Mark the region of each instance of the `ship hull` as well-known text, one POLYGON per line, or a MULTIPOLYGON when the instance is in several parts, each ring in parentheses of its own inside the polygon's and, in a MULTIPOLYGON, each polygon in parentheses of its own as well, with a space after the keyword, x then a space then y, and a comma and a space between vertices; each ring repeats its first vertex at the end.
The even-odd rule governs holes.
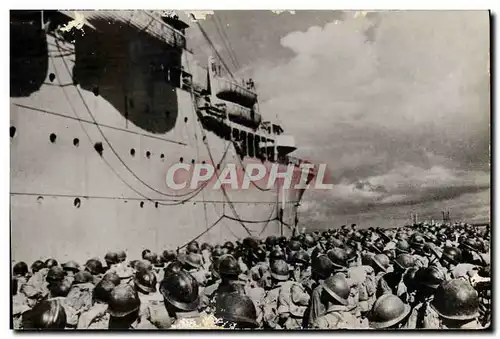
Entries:
MULTIPOLYGON (((11 245, 13 259, 28 261, 53 257, 61 261, 72 259, 83 261, 96 256, 103 256, 107 251, 125 249, 131 257, 138 257, 144 248, 160 252, 166 249, 177 249, 193 239, 215 243, 238 239, 250 235, 290 234, 296 221, 296 212, 303 190, 293 189, 283 190, 278 184, 269 189, 252 185, 247 189, 216 189, 211 185, 178 192, 168 188, 165 182, 166 172, 172 165, 183 162, 188 164, 206 162, 220 163, 220 169, 231 163, 241 167, 257 160, 239 156, 233 143, 204 128, 197 115, 195 98, 192 91, 178 88, 155 78, 143 69, 146 48, 133 49, 133 45, 151 43, 140 38, 130 44, 124 60, 114 60, 96 82, 83 77, 79 68, 79 41, 71 43, 55 35, 46 34, 47 57, 45 77, 37 89, 11 96, 10 104, 11 142, 11 245), (124 76, 123 67, 128 70, 124 76)), ((268 161, 262 161, 268 168, 273 164, 268 161)), ((181 55, 183 64, 187 59, 181 55)))

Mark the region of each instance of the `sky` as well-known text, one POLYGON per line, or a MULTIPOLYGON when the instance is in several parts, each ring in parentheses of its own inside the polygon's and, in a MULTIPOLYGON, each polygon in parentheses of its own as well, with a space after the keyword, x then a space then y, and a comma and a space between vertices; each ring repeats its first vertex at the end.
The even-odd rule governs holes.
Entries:
MULTIPOLYGON (((306 191, 298 214, 304 227, 323 228, 355 223, 361 227, 378 226, 396 226, 410 222, 411 213, 419 213, 419 219, 441 219, 441 211, 449 211, 451 219, 472 222, 490 221, 490 132, 489 17, 488 11, 387 11, 377 12, 301 11, 276 14, 269 11, 217 11, 200 22, 219 52, 237 75, 254 79, 259 95, 260 110, 266 120, 278 120, 288 134, 294 135, 298 150, 293 154, 317 163, 325 163, 335 186, 329 191, 306 191), (237 61, 232 65, 229 55, 231 48, 237 61)), ((204 56, 212 52, 196 29, 189 29, 189 46, 195 54, 204 56)))

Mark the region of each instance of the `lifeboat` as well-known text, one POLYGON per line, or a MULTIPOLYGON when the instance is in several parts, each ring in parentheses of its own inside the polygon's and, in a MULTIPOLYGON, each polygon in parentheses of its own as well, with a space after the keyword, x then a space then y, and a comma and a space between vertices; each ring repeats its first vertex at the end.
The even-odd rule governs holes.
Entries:
POLYGON ((253 110, 231 102, 226 102, 221 104, 218 104, 219 108, 223 110, 228 114, 229 120, 243 125, 248 127, 255 128, 260 124, 262 120, 262 116, 257 112, 253 110))
POLYGON ((217 87, 216 96, 220 99, 232 102, 247 107, 252 107, 256 103, 257 99, 257 94, 254 92, 246 88, 242 85, 230 80, 223 78, 218 78, 215 80, 217 83, 217 87))

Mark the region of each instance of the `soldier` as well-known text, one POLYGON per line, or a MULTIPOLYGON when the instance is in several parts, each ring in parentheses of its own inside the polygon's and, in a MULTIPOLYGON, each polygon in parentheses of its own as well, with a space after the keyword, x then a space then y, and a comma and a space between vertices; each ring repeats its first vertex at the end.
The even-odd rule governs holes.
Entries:
POLYGON ((80 267, 78 263, 75 261, 71 260, 63 264, 62 267, 66 273, 66 276, 68 280, 72 282, 76 273, 80 271, 80 267))
POLYGON ((221 319, 223 323, 222 326, 226 328, 234 328, 238 329, 255 328, 259 326, 257 319, 257 312, 254 304, 249 297, 236 293, 229 293, 218 299, 216 304, 215 315, 217 318, 221 319))
POLYGON ((77 325, 77 329, 98 329, 103 330, 108 328, 110 315, 107 312, 109 297, 110 299, 111 291, 117 286, 110 280, 106 279, 102 279, 94 288, 92 297, 93 303, 92 307, 88 310, 83 312, 80 316, 77 325))
POLYGON ((399 254, 394 263, 394 271, 384 274, 379 280, 377 288, 377 297, 387 293, 396 295, 396 296, 400 297, 403 301, 407 301, 409 297, 408 284, 408 280, 406 279, 409 275, 408 273, 414 268, 415 264, 413 257, 409 254, 399 254))
POLYGON ((154 273, 150 271, 137 271, 134 277, 134 285, 141 303, 139 314, 139 316, 146 319, 158 328, 163 329, 169 328, 171 325, 171 320, 166 310, 162 296, 157 291, 156 285, 157 283, 156 277, 154 273))
POLYGON ((194 278, 188 273, 184 271, 168 274, 160 284, 160 291, 163 296, 166 309, 170 317, 173 321, 172 325, 178 328, 182 328, 187 323, 194 323, 195 326, 200 326, 200 313, 198 312, 199 300, 199 295, 198 284, 194 278))
POLYGON ((112 271, 114 271, 117 265, 119 264, 118 255, 116 252, 107 252, 104 258, 107 266, 105 269, 105 272, 112 271))
POLYGON ((39 303, 31 310, 23 314, 22 325, 22 329, 64 329, 66 326, 66 315, 65 310, 60 301, 56 300, 47 300, 39 303))
POLYGON ((305 312, 309 303, 310 297, 301 284, 289 279, 289 269, 287 263, 282 260, 276 260, 271 267, 271 273, 273 288, 267 292, 264 302, 264 317, 269 327, 289 329, 298 329, 302 327, 305 312))
POLYGON ((261 248, 259 248, 254 251, 252 251, 252 256, 253 256, 255 261, 256 261, 255 265, 252 266, 250 270, 250 275, 252 279, 260 285, 261 281, 262 278, 265 273, 269 271, 269 265, 267 261, 266 260, 266 252, 261 248))
POLYGON ((313 259, 312 264, 312 274, 311 278, 312 285, 308 286, 310 291, 312 291, 310 303, 305 315, 305 327, 311 327, 319 316, 323 315, 326 310, 325 307, 321 301, 322 286, 322 282, 329 277, 330 277, 334 269, 333 264, 329 258, 325 255, 320 255, 315 259, 313 259))
POLYGON ((414 259, 415 263, 415 266, 421 268, 423 267, 427 267, 429 263, 429 260, 424 250, 425 243, 426 243, 424 238, 422 235, 418 234, 414 234, 411 239, 411 244, 410 244, 412 251, 412 255, 414 259))
POLYGON ((348 300, 350 292, 350 287, 347 280, 343 274, 335 274, 322 282, 322 286, 323 288, 321 296, 322 301, 325 306, 325 312, 314 321, 312 328, 319 329, 359 329, 367 326, 363 323, 357 318, 351 312, 354 305, 349 305, 348 300))
POLYGON ((50 258, 46 260, 45 263, 46 268, 50 269, 52 267, 57 266, 59 265, 57 261, 54 259, 50 258))
POLYGON ((311 277, 310 260, 309 255, 303 250, 299 250, 301 251, 296 252, 294 256, 292 261, 293 269, 293 274, 292 278, 297 282, 302 284, 307 282, 311 277))
POLYGON ((480 329, 482 328, 478 321, 479 311, 479 300, 477 291, 467 282, 461 279, 454 279, 445 282, 439 286, 436 291, 435 296, 430 306, 436 311, 439 316, 441 323, 437 329, 480 329))
POLYGON ((411 323, 414 328, 436 328, 440 322, 437 314, 430 306, 430 304, 434 298, 435 293, 440 284, 444 282, 446 278, 445 273, 442 268, 435 266, 430 266, 426 268, 420 269, 417 273, 417 277, 419 284, 415 299, 415 305, 409 318, 409 323, 411 323))
POLYGON ((197 281, 199 286, 204 287, 206 284, 208 276, 208 272, 202 268, 202 259, 201 255, 195 252, 189 252, 183 259, 182 257, 183 268, 193 276, 197 281))
POLYGON ((124 250, 120 250, 120 252, 119 250, 117 254, 118 262, 120 263, 124 263, 126 260, 127 256, 125 251, 124 250))
POLYGON ((391 294, 385 294, 378 298, 374 304, 372 309, 368 317, 370 328, 377 329, 391 328, 395 329, 399 328, 404 329, 409 329, 412 327, 407 324, 407 318, 412 308, 408 304, 404 304, 400 298, 391 294))
POLYGON ((19 288, 28 281, 29 277, 30 278, 27 264, 24 262, 19 262, 14 265, 13 270, 13 274, 14 278, 17 282, 18 286, 18 291, 16 292, 19 292, 19 288))
POLYGON ((139 313, 141 302, 137 293, 131 285, 127 284, 120 284, 111 291, 108 302, 108 309, 107 311, 110 315, 108 328, 121 330, 128 329, 157 329, 146 319, 140 317, 139 313))

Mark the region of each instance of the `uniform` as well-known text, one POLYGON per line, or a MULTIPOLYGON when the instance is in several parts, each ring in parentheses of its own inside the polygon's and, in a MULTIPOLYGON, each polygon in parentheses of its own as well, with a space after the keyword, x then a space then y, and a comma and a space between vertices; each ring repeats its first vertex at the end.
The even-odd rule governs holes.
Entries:
POLYGON ((141 302, 139 316, 146 319, 150 322, 156 327, 161 329, 165 329, 171 327, 172 321, 165 307, 164 300, 162 295, 158 293, 154 293, 150 294, 139 293, 139 298, 141 302))
POLYGON ((317 318, 312 325, 312 328, 317 329, 359 329, 368 327, 366 320, 362 321, 356 317, 352 313, 352 306, 332 305, 326 310, 325 314, 317 318))

